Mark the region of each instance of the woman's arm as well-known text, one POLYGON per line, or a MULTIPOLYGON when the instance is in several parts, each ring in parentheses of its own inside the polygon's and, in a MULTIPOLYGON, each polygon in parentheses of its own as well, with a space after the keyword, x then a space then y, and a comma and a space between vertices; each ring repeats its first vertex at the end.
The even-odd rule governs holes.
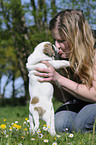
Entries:
POLYGON ((44 82, 48 81, 53 83, 62 88, 69 93, 75 97, 81 100, 94 103, 96 102, 96 91, 95 87, 90 88, 90 89, 86 87, 87 86, 83 84, 79 84, 65 77, 60 75, 60 74, 56 72, 54 68, 46 61, 41 62, 45 64, 46 64, 48 68, 45 69, 41 68, 43 69, 39 68, 36 68, 37 71, 40 71, 35 74, 38 75, 44 78, 39 79, 40 82, 44 82))
POLYGON ((90 88, 90 89, 85 86, 87 85, 79 84, 75 82, 60 75, 58 75, 58 82, 61 86, 63 89, 67 91, 75 97, 81 100, 89 102, 94 102, 92 103, 96 102, 96 91, 94 87, 90 88))

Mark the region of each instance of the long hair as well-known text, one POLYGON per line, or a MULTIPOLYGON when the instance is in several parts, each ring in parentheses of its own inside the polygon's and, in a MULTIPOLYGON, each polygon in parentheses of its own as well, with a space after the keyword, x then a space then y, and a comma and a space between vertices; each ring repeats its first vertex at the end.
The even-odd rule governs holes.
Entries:
POLYGON ((69 46, 71 52, 69 58, 70 63, 72 68, 73 68, 75 73, 79 76, 80 79, 83 84, 88 84, 88 86, 92 86, 93 75, 94 57, 94 48, 95 40, 92 34, 92 32, 89 24, 85 18, 83 12, 80 10, 74 10, 69 9, 62 11, 57 14, 50 22, 50 23, 49 27, 51 31, 55 29, 58 31, 59 35, 63 41, 63 38, 66 39, 67 42, 69 46))

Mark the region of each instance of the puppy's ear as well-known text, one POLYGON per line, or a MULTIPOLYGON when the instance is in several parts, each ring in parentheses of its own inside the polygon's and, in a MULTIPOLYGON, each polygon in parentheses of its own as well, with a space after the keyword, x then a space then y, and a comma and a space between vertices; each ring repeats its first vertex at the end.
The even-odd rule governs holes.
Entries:
POLYGON ((52 49, 52 45, 50 44, 45 44, 44 47, 43 52, 46 56, 47 55, 51 57, 54 56, 54 50, 52 49))

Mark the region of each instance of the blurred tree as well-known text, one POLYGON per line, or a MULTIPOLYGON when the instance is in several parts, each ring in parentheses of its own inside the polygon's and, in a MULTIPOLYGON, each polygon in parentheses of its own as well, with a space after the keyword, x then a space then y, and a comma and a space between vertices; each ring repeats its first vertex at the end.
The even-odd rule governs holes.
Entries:
POLYGON ((1 79, 3 75, 6 75, 7 77, 7 79, 3 89, 3 95, 2 93, 3 98, 5 94, 5 90, 7 85, 10 81, 13 81, 13 90, 12 97, 15 97, 15 89, 14 84, 15 78, 19 77, 20 76, 20 72, 18 68, 17 62, 17 58, 15 53, 16 53, 15 49, 14 48, 13 43, 11 38, 6 31, 4 33, 3 31, 1 36, 2 40, 3 41, 0 41, 1 46, 0 49, 0 61, 1 59, 0 68, 0 77, 1 79))

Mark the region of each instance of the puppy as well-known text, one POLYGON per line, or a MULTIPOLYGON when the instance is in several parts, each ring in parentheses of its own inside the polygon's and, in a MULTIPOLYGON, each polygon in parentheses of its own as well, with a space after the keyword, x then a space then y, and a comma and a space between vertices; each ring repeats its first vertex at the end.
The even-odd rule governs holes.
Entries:
POLYGON ((53 96, 53 87, 51 83, 49 82, 39 82, 38 80, 40 77, 34 75, 35 72, 36 74, 36 70, 33 70, 37 67, 41 68, 45 68, 48 67, 44 64, 40 62, 44 60, 48 61, 55 69, 57 69, 62 68, 70 66, 69 61, 61 60, 54 60, 55 57, 58 52, 58 48, 53 45, 49 42, 43 42, 39 44, 35 47, 35 48, 33 53, 28 57, 28 62, 27 60, 26 66, 29 72, 29 92, 30 96, 29 115, 30 126, 31 130, 33 133, 34 134, 39 127, 39 119, 41 119, 45 121, 48 128, 49 128, 48 130, 51 135, 55 135, 56 134, 55 130, 54 119, 54 112, 52 100, 53 96))

